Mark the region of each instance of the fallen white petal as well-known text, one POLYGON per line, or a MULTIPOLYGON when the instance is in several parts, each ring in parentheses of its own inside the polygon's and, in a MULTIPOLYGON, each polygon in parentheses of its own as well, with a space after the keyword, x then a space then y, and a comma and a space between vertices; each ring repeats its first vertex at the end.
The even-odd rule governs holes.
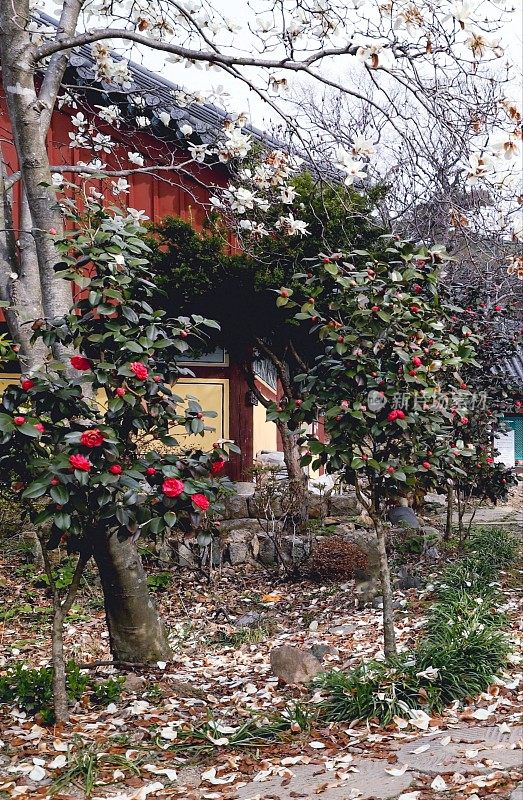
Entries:
POLYGON ((439 792, 447 791, 448 787, 445 781, 442 777, 438 775, 431 784, 431 788, 439 792))
POLYGON ((318 741, 311 741, 310 743, 309 741, 309 746, 314 749, 324 749, 326 745, 322 742, 318 741))
POLYGON ((399 768, 395 768, 385 769, 385 772, 390 775, 394 777, 399 777, 405 774, 405 773, 409 768, 409 766, 410 765, 406 764, 399 768))
POLYGON ((46 777, 46 772, 43 767, 37 764, 31 770, 27 776, 33 781, 38 782, 42 780, 46 777))
POLYGON ((425 744, 420 746, 412 751, 410 751, 412 755, 413 754, 419 754, 425 752, 430 749, 430 744, 425 744))
POLYGON ((467 759, 475 758, 478 754, 479 751, 476 749, 465 750, 465 755, 467 759))
POLYGON ((398 800, 418 800, 420 793, 420 791, 414 791, 412 792, 404 793, 399 796, 398 800))
POLYGON ((66 765, 67 761, 67 757, 61 753, 53 759, 47 766, 52 769, 56 769, 61 768, 66 765))
POLYGON ((447 746, 452 741, 451 736, 446 736, 439 740, 442 746, 447 746))
POLYGON ((479 708, 474 711, 472 715, 475 719, 482 720, 486 720, 491 715, 491 711, 487 709, 483 708, 479 708))

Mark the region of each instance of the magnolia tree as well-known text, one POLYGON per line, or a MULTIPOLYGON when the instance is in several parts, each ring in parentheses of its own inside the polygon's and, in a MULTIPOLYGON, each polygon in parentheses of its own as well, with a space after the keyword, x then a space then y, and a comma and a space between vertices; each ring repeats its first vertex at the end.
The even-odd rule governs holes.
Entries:
MULTIPOLYGON (((473 10, 463 1, 403 0, 393 5, 374 0, 315 2, 259 0, 245 8, 244 29, 225 14, 220 2, 156 0, 146 3, 127 0, 59 0, 53 7, 56 24, 41 14, 47 6, 30 0, 11 0, 0 8, 0 59, 9 120, 19 164, 8 163, 2 143, 2 177, 0 181, 0 294, 13 306, 6 311, 11 331, 28 366, 36 363, 43 355, 29 343, 23 321, 65 313, 70 303, 68 286, 54 274, 57 252, 49 230, 61 230, 63 220, 52 183, 60 186, 63 173, 107 176, 111 192, 127 194, 129 174, 144 172, 160 173, 167 180, 182 179, 190 163, 228 165, 246 158, 254 142, 244 114, 225 115, 219 130, 202 135, 194 124, 175 125, 181 109, 210 99, 227 103, 226 91, 219 85, 206 92, 137 87, 128 59, 134 55, 139 61, 147 50, 164 54, 167 68, 198 66, 218 72, 247 90, 293 130, 302 155, 316 165, 316 143, 306 138, 285 102, 285 91, 299 79, 311 86, 338 91, 352 102, 367 101, 377 120, 371 136, 378 138, 387 125, 404 145, 412 140, 411 104, 423 115, 422 128, 440 121, 449 137, 459 141, 472 160, 466 170, 479 185, 489 172, 490 152, 513 156, 517 145, 514 129, 518 112, 508 98, 494 125, 477 135, 484 116, 483 85, 505 87, 505 77, 493 71, 486 77, 485 67, 505 63, 505 53, 496 33, 510 21, 512 9, 504 0, 483 0, 473 10), (69 110, 75 130, 71 135, 71 147, 86 153, 81 163, 50 163, 48 130, 56 106, 69 110), (466 107, 469 129, 449 112, 459 98, 458 76, 470 86, 466 107), (21 183, 21 221, 12 221, 11 196, 17 183, 21 183), (165 141, 184 147, 187 157, 165 156, 165 141), (147 152, 138 152, 133 131, 147 132, 147 152), (81 63, 81 72, 73 80, 69 66, 81 63), (493 132, 502 139, 500 146, 490 140, 493 132), (370 91, 360 89, 367 82, 370 91)), ((263 222, 251 219, 251 212, 266 208, 275 190, 278 195, 295 165, 287 153, 267 146, 265 163, 252 174, 237 172, 237 179, 213 197, 220 208, 244 214, 243 231, 260 237, 271 232, 263 222)), ((354 132, 331 139, 337 125, 329 126, 329 148, 325 153, 350 184, 364 176, 374 145, 354 132)), ((297 235, 305 230, 288 194, 289 211, 278 219, 278 229, 297 235)))
POLYGON ((385 237, 382 252, 375 255, 360 249, 343 256, 326 256, 306 273, 295 275, 295 288, 281 288, 277 302, 282 307, 295 311, 294 316, 321 342, 323 351, 310 371, 297 378, 303 397, 271 412, 294 427, 324 418, 326 441, 305 434, 309 450, 303 461, 342 475, 345 481, 354 485, 358 498, 373 521, 377 537, 383 594, 385 653, 388 657, 396 652, 389 567, 387 561, 385 515, 389 504, 416 487, 420 474, 432 485, 437 485, 450 458, 459 467, 461 452, 450 445, 453 429, 453 411, 439 401, 444 393, 459 393, 454 412, 460 414, 461 424, 465 426, 472 395, 463 388, 459 370, 474 359, 474 336, 464 322, 460 337, 449 333, 450 313, 438 297, 438 268, 444 256, 436 249, 429 251, 385 237))
POLYGON ((91 200, 82 227, 53 243, 60 255, 60 277, 79 288, 74 306, 67 314, 34 324, 34 337, 51 350, 58 343, 63 351, 73 353, 68 364, 50 358, 3 394, 0 417, 1 476, 18 493, 38 528, 48 569, 47 551, 65 542, 70 553, 79 553, 75 576, 65 600, 60 601, 56 588, 53 657, 57 717, 66 717, 66 701, 63 689, 64 663, 61 633, 63 620, 72 603, 84 566, 91 557, 96 561, 103 590, 111 650, 115 661, 144 662, 170 658, 171 653, 165 629, 148 594, 144 571, 134 543, 140 537, 164 537, 174 527, 196 532, 203 547, 210 537, 209 514, 216 504, 225 480, 219 478, 227 455, 219 442, 209 454, 200 450, 180 451, 175 435, 177 427, 192 435, 208 430, 204 419, 216 413, 203 411, 192 397, 187 402, 172 391, 180 372, 175 358, 188 347, 187 338, 203 336, 201 329, 216 324, 202 318, 187 317, 171 320, 146 302, 152 287, 145 257, 147 248, 142 238, 144 231, 132 217, 109 212, 91 200))

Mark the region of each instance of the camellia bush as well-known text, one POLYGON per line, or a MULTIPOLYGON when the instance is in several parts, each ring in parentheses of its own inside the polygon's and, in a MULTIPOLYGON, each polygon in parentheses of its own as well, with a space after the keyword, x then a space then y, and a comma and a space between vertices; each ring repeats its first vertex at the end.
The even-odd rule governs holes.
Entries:
POLYGON ((204 420, 216 413, 202 411, 195 398, 181 398, 171 388, 185 371, 177 365, 176 356, 187 349, 189 336, 202 337, 212 321, 190 316, 168 321, 164 311, 152 309, 147 300, 153 286, 148 273, 143 230, 132 215, 124 216, 91 200, 81 220, 71 208, 76 230, 55 243, 61 254, 58 272, 76 288, 75 302, 68 316, 34 322, 34 339, 42 339, 50 354, 42 367, 5 391, 1 401, 0 426, 0 475, 25 505, 39 533, 48 567, 47 551, 65 542, 69 551, 80 555, 68 596, 59 602, 55 586, 55 621, 53 655, 55 698, 62 693, 62 706, 57 709, 57 718, 67 717, 61 632, 64 617, 71 605, 84 567, 91 556, 96 563, 102 586, 112 654, 116 662, 143 662, 170 658, 171 652, 163 625, 148 594, 145 575, 135 544, 138 537, 162 537, 175 527, 194 531, 201 545, 207 545, 212 534, 209 519, 228 480, 221 478, 228 454, 218 442, 210 454, 196 448, 182 453, 172 430, 181 426, 184 434, 200 434, 209 429, 204 420), (52 354, 56 347, 70 352, 69 360, 55 360, 52 354))
POLYGON ((302 324, 321 342, 323 351, 310 371, 297 377, 302 396, 297 401, 282 397, 269 416, 282 418, 294 427, 324 419, 325 442, 305 433, 308 449, 302 463, 343 475, 343 480, 354 486, 359 499, 371 518, 377 534, 384 605, 385 655, 390 656, 396 652, 393 620, 392 597, 386 551, 386 529, 384 523, 388 506, 415 489, 420 475, 433 486, 441 480, 450 459, 459 471, 461 449, 451 446, 455 413, 465 420, 473 401, 472 393, 461 387, 460 367, 474 360, 474 335, 464 322, 460 337, 449 333, 449 316, 460 311, 442 304, 438 292, 438 269, 445 256, 439 249, 428 250, 384 236, 382 251, 374 255, 364 250, 324 257, 294 278, 293 286, 280 288, 276 304, 293 312, 293 320, 302 324), (457 396, 449 408, 443 397, 457 396))

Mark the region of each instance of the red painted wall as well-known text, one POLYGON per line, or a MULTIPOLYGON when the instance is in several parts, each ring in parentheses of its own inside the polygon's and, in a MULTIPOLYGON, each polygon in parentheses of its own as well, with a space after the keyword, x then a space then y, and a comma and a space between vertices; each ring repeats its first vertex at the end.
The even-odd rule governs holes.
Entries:
MULTIPOLYGON (((205 188, 226 184, 227 177, 224 169, 193 163, 184 166, 184 175, 172 170, 147 174, 142 173, 126 176, 131 191, 114 199, 115 203, 142 210, 153 220, 159 220, 167 215, 179 216, 200 230, 205 222, 206 213, 204 204, 208 201, 209 191, 205 188)), ((54 113, 48 139, 48 149, 52 166, 75 164, 79 161, 89 162, 94 156, 100 156, 110 169, 128 168, 127 151, 139 152, 145 157, 145 166, 169 165, 188 162, 188 154, 175 144, 162 142, 147 133, 123 128, 118 130, 100 121, 96 120, 96 130, 110 135, 119 144, 114 154, 93 154, 89 149, 70 147, 69 133, 75 131, 66 107, 54 113)), ((252 408, 246 401, 248 387, 239 367, 233 364, 228 367, 192 367, 196 377, 224 377, 230 380, 229 431, 242 450, 241 456, 231 458, 230 478, 240 480, 252 463, 252 408)), ((16 151, 12 139, 4 94, 0 87, 0 136, 8 175, 18 170, 16 151)), ((105 181, 90 181, 98 190, 105 189, 106 196, 111 199, 110 178, 105 181)), ((17 220, 20 201, 20 185, 16 183, 13 194, 14 212, 17 220)), ((80 178, 70 173, 64 176, 70 182, 79 182, 80 178)), ((231 238, 230 248, 236 246, 231 238)))

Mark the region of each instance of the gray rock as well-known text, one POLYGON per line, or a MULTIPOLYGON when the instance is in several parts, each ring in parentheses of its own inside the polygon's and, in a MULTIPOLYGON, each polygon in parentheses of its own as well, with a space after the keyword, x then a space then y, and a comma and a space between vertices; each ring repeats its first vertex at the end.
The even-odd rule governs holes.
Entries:
POLYGON ((245 497, 249 497, 255 494, 255 484, 252 482, 246 482, 236 482, 233 484, 237 495, 245 497))
POLYGON ((437 547, 435 546, 429 546, 424 552, 425 557, 429 560, 438 560, 440 557, 440 553, 437 547))
POLYGON ((342 624, 333 626, 328 629, 328 633, 333 635, 342 636, 349 635, 353 634, 356 630, 356 625, 350 624, 342 624))
POLYGON ((374 609, 379 609, 383 608, 383 596, 380 595, 373 598, 371 604, 374 609))
POLYGON ((337 648, 330 645, 320 643, 316 643, 311 646, 310 651, 314 657, 318 659, 319 661, 323 661, 326 655, 337 656, 340 654, 337 648))
POLYGON ((236 494, 225 498, 224 503, 224 516, 228 519, 239 519, 248 518, 250 515, 248 505, 248 497, 244 495, 240 495, 236 494))
POLYGON ((222 549, 221 544, 219 540, 215 538, 211 544, 211 559, 213 567, 218 567, 222 562, 222 549))
MULTIPOLYGON (((247 531, 253 536, 259 534, 263 534, 264 530, 257 519, 247 518, 241 518, 229 519, 221 521, 220 528, 220 533, 223 535, 236 531, 242 531, 245 537, 247 531)), ((280 527, 277 522, 276 527, 279 531, 280 527)))
POLYGON ((276 562, 276 551, 274 543, 267 535, 263 537, 258 537, 258 544, 259 546, 258 557, 259 562, 265 566, 273 566, 276 562))
POLYGON ((245 614, 239 617, 233 621, 233 625, 238 628, 247 627, 258 624, 262 620, 262 615, 257 612, 253 611, 245 614))
POLYGON ((193 553, 189 546, 188 546, 182 542, 179 542, 176 549, 176 561, 180 567, 193 567, 197 564, 193 553))
POLYGON ((322 669, 321 663, 309 650, 303 650, 289 645, 286 645, 273 649, 270 654, 270 660, 272 672, 285 684, 305 684, 310 682, 322 669))
POLYGON ((328 497, 323 496, 310 492, 308 502, 308 511, 310 519, 316 519, 325 518, 328 513, 328 497))
POLYGON ((125 680, 123 686, 124 691, 130 693, 141 693, 146 685, 146 680, 143 676, 139 676, 133 673, 129 673, 125 676, 125 680))
POLYGON ((387 516, 389 520, 393 525, 403 527, 416 529, 420 527, 419 521, 414 511, 409 507, 398 506, 390 509, 388 512, 387 516))
POLYGON ((413 588, 420 589, 423 583, 419 576, 413 574, 406 566, 401 566, 398 572, 398 576, 397 585, 400 590, 408 590, 413 588))
POLYGON ((336 495, 334 494, 329 497, 329 512, 331 515, 340 517, 352 515, 360 510, 359 504, 355 494, 348 494, 336 495))
POLYGON ((282 537, 281 542, 281 549, 284 556, 290 561, 295 564, 298 564, 305 560, 310 554, 310 545, 309 541, 301 537, 292 535, 282 537))
POLYGON ((266 506, 266 501, 263 495, 257 494, 255 493, 253 496, 248 498, 248 509, 250 517, 264 519, 280 519, 284 513, 280 497, 273 498, 271 504, 271 511, 268 513, 266 506))
POLYGON ((232 565, 243 563, 247 559, 248 551, 248 545, 244 542, 230 542, 227 549, 228 557, 231 564, 232 565))

